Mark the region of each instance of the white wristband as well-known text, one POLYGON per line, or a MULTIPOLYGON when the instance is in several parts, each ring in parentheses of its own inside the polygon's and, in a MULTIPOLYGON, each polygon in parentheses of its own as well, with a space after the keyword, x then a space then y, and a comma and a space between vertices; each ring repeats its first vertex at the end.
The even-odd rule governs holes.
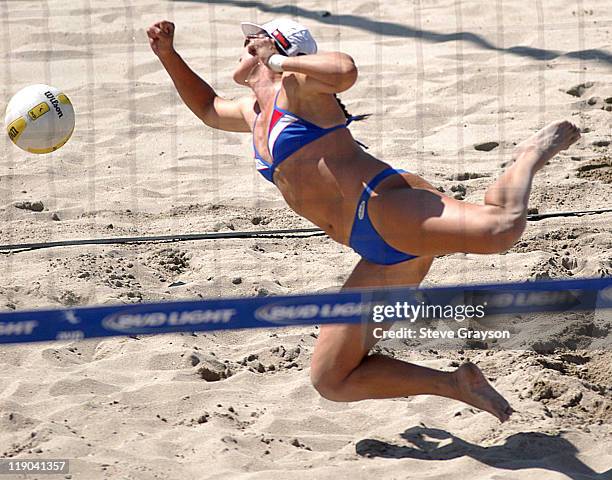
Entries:
POLYGON ((278 73, 284 72, 283 71, 283 65, 287 57, 284 56, 279 54, 273 54, 268 60, 267 65, 269 68, 278 73))

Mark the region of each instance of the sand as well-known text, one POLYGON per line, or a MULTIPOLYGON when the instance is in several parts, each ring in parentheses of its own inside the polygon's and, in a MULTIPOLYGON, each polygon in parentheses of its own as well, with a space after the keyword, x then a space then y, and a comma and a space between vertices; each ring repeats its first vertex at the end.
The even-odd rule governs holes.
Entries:
MULTIPOLYGON (((279 2, 110 0, 106 1, 0 1, 0 104, 25 85, 44 82, 64 89, 75 105, 78 126, 69 144, 51 156, 26 155, 12 146, 5 135, 0 156, 0 236, 2 244, 60 239, 312 226, 288 210, 278 192, 254 170, 249 135, 208 130, 183 106, 156 57, 150 52, 144 29, 165 17, 177 22, 177 50, 222 96, 235 97, 244 92, 230 80, 242 43, 238 20, 262 22, 283 13, 310 25, 323 50, 341 50, 353 55, 360 70, 360 81, 342 97, 351 112, 375 115, 351 127, 354 135, 388 163, 423 175, 433 184, 470 201, 482 201, 486 187, 502 172, 514 145, 552 120, 567 118, 582 127, 583 139, 556 157, 537 177, 529 206, 541 212, 606 208, 612 197, 610 151, 612 108, 612 18, 607 2, 497 2, 497 8, 482 2, 322 1, 279 2), (43 202, 41 212, 16 208, 17 202, 43 202)), ((267 479, 271 478, 432 479, 612 479, 612 354, 592 349, 596 338, 579 353, 534 351, 535 340, 513 351, 414 351, 394 342, 380 344, 384 352, 425 365, 449 370, 467 358, 477 363, 518 412, 503 425, 490 415, 449 400, 429 396, 338 404, 322 399, 309 384, 309 363, 317 331, 315 327, 207 334, 152 336, 0 347, 0 456, 18 458, 69 458, 74 479, 267 479)), ((202 297, 288 294, 340 288, 358 258, 354 252, 323 237, 299 239, 232 240, 145 245, 68 247, 0 255, 0 306, 2 310, 202 297)), ((437 285, 608 276, 612 273, 612 214, 531 221, 521 241, 506 254, 484 256, 457 254, 437 259, 424 285, 437 285)), ((609 311, 598 319, 609 323, 609 311)))

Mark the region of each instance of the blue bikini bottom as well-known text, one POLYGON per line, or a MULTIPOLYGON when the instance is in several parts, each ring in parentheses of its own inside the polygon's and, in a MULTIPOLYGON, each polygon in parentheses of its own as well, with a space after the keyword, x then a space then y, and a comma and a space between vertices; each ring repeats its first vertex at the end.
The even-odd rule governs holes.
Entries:
POLYGON ((374 190, 379 183, 391 175, 403 173, 406 171, 399 169, 389 168, 377 174, 366 186, 363 191, 359 200, 352 228, 349 244, 351 248, 365 259, 376 264, 387 265, 391 265, 406 261, 417 257, 417 256, 402 252, 389 245, 380 235, 375 229, 370 220, 368 213, 368 202, 374 190))

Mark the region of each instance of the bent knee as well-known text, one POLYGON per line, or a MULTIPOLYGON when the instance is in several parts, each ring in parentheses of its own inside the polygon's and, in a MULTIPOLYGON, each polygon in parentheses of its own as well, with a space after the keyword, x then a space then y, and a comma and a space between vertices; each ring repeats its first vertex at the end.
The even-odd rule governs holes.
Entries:
POLYGON ((345 378, 327 369, 318 368, 314 366, 311 369, 310 377, 312 385, 322 397, 328 400, 342 402, 340 401, 345 401, 343 394, 343 385, 345 378))
POLYGON ((521 236, 524 231, 526 224, 526 220, 524 212, 517 212, 515 213, 503 211, 502 212, 491 216, 485 219, 485 230, 484 234, 486 253, 502 253, 512 248, 521 236))

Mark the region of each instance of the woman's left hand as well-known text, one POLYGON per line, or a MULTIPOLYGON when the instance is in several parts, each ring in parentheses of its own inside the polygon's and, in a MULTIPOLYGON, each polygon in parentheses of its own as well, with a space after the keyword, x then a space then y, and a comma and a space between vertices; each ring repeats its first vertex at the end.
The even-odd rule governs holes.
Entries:
POLYGON ((268 37, 257 37, 251 39, 248 46, 248 52, 252 55, 258 57, 261 62, 266 66, 268 65, 268 61, 271 56, 278 53, 274 40, 268 37))

